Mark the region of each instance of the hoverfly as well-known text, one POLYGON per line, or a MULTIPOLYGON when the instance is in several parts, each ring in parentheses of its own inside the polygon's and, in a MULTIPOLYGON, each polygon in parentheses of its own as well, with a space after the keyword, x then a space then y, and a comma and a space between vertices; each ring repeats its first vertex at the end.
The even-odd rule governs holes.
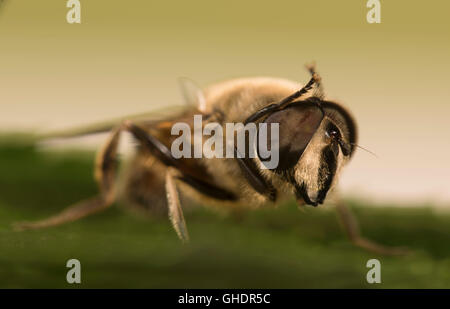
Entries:
MULTIPOLYGON (((325 202, 328 193, 336 184, 338 174, 354 155, 357 139, 357 128, 356 121, 348 110, 339 104, 325 98, 320 78, 313 66, 308 66, 312 78, 301 88, 296 82, 275 78, 243 78, 220 83, 201 91, 190 82, 185 80, 182 85, 182 91, 189 104, 181 113, 156 120, 148 120, 143 117, 132 117, 113 126, 93 127, 62 134, 53 134, 46 137, 69 137, 102 132, 112 129, 109 138, 96 157, 95 178, 99 186, 99 195, 76 204, 49 218, 34 222, 22 222, 16 224, 17 229, 36 229, 58 225, 77 220, 106 209, 119 199, 125 204, 150 213, 167 212, 177 234, 184 243, 189 239, 179 194, 204 205, 213 205, 226 209, 232 209, 278 203, 286 197, 294 195, 299 206, 307 205, 316 206, 325 202), (176 137, 170 133, 174 123, 184 122, 192 126, 193 116, 201 114, 205 124, 213 122, 223 124, 230 122, 279 124, 279 165, 274 169, 262 169, 259 158, 240 157, 230 158, 175 158, 170 151, 172 143, 176 137), (139 144, 124 174, 120 175, 123 181, 117 182, 118 173, 117 150, 122 132, 129 132, 139 144)), ((379 253, 392 254, 404 253, 401 248, 387 248, 361 237, 355 218, 342 201, 338 200, 336 207, 339 216, 351 241, 356 245, 379 253)))

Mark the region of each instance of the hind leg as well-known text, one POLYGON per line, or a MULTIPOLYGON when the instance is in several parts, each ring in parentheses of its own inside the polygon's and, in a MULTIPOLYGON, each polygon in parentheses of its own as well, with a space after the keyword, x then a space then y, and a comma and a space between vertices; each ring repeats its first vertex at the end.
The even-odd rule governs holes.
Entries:
POLYGON ((60 225, 65 223, 74 221, 106 209, 115 201, 115 178, 117 170, 117 163, 116 158, 121 128, 117 128, 112 134, 102 150, 98 154, 95 167, 95 177, 99 185, 99 195, 75 204, 67 208, 55 215, 42 220, 31 222, 18 222, 13 225, 16 230, 37 229, 60 225))
POLYGON ((167 168, 153 156, 139 152, 133 159, 126 168, 126 173, 122 176, 123 181, 120 187, 120 195, 121 199, 119 205, 125 208, 125 210, 130 211, 140 217, 163 217, 167 215, 167 202, 164 194, 165 186, 164 176, 167 168))

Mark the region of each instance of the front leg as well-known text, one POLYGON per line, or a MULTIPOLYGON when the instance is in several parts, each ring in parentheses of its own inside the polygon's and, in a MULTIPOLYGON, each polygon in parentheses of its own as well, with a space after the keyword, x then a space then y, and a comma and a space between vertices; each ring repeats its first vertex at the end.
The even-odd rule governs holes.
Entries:
POLYGON ((245 178, 252 188, 260 194, 266 196, 270 201, 274 202, 277 197, 277 192, 274 186, 263 177, 259 171, 255 163, 252 159, 244 158, 240 158, 236 156, 236 159, 241 170, 245 178))

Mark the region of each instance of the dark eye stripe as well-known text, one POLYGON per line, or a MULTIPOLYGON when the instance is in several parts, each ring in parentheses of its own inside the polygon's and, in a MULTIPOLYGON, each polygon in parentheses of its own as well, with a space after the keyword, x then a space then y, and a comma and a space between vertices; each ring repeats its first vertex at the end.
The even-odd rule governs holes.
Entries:
POLYGON ((317 180, 323 183, 322 188, 319 192, 317 196, 317 202, 322 203, 324 200, 330 188, 337 170, 337 158, 339 150, 337 144, 331 144, 333 145, 326 146, 322 152, 321 159, 321 164, 319 170, 319 175, 325 175, 325 181, 322 179, 317 180))

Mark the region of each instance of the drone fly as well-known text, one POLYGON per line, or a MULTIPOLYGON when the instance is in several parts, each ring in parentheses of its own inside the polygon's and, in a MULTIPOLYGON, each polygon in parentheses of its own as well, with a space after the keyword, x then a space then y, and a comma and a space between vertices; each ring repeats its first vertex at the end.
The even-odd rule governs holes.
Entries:
MULTIPOLYGON (((325 202, 328 194, 336 184, 339 173, 355 153, 358 133, 356 122, 350 111, 340 104, 325 97, 320 78, 313 66, 308 66, 312 78, 302 87, 295 82, 276 78, 240 78, 216 84, 202 91, 187 79, 181 84, 184 97, 189 104, 180 112, 157 120, 132 117, 114 125, 97 128, 93 127, 61 134, 54 134, 46 137, 69 137, 111 131, 108 140, 98 153, 95 166, 95 178, 99 187, 98 195, 76 204, 49 218, 34 222, 23 222, 15 224, 17 229, 35 229, 54 226, 74 221, 106 209, 116 202, 149 213, 167 213, 180 239, 186 243, 190 238, 183 214, 181 201, 194 201, 199 204, 210 205, 224 209, 255 208, 265 205, 279 203, 288 197, 294 196, 299 206, 308 205, 315 207, 325 202), (264 168, 259 157, 250 157, 244 154, 231 157, 186 157, 176 158, 171 151, 172 144, 178 137, 172 134, 172 125, 182 122, 194 130, 194 115, 201 115, 203 126, 212 123, 224 126, 228 123, 277 125, 279 134, 277 139, 279 162, 274 169, 264 168), (138 145, 124 172, 119 174, 117 157, 119 140, 123 132, 129 132, 138 145)), ((401 248, 387 248, 372 242, 360 236, 357 222, 348 208, 338 199, 336 206, 337 212, 350 239, 356 245, 379 253, 392 254, 402 253, 401 248)))

